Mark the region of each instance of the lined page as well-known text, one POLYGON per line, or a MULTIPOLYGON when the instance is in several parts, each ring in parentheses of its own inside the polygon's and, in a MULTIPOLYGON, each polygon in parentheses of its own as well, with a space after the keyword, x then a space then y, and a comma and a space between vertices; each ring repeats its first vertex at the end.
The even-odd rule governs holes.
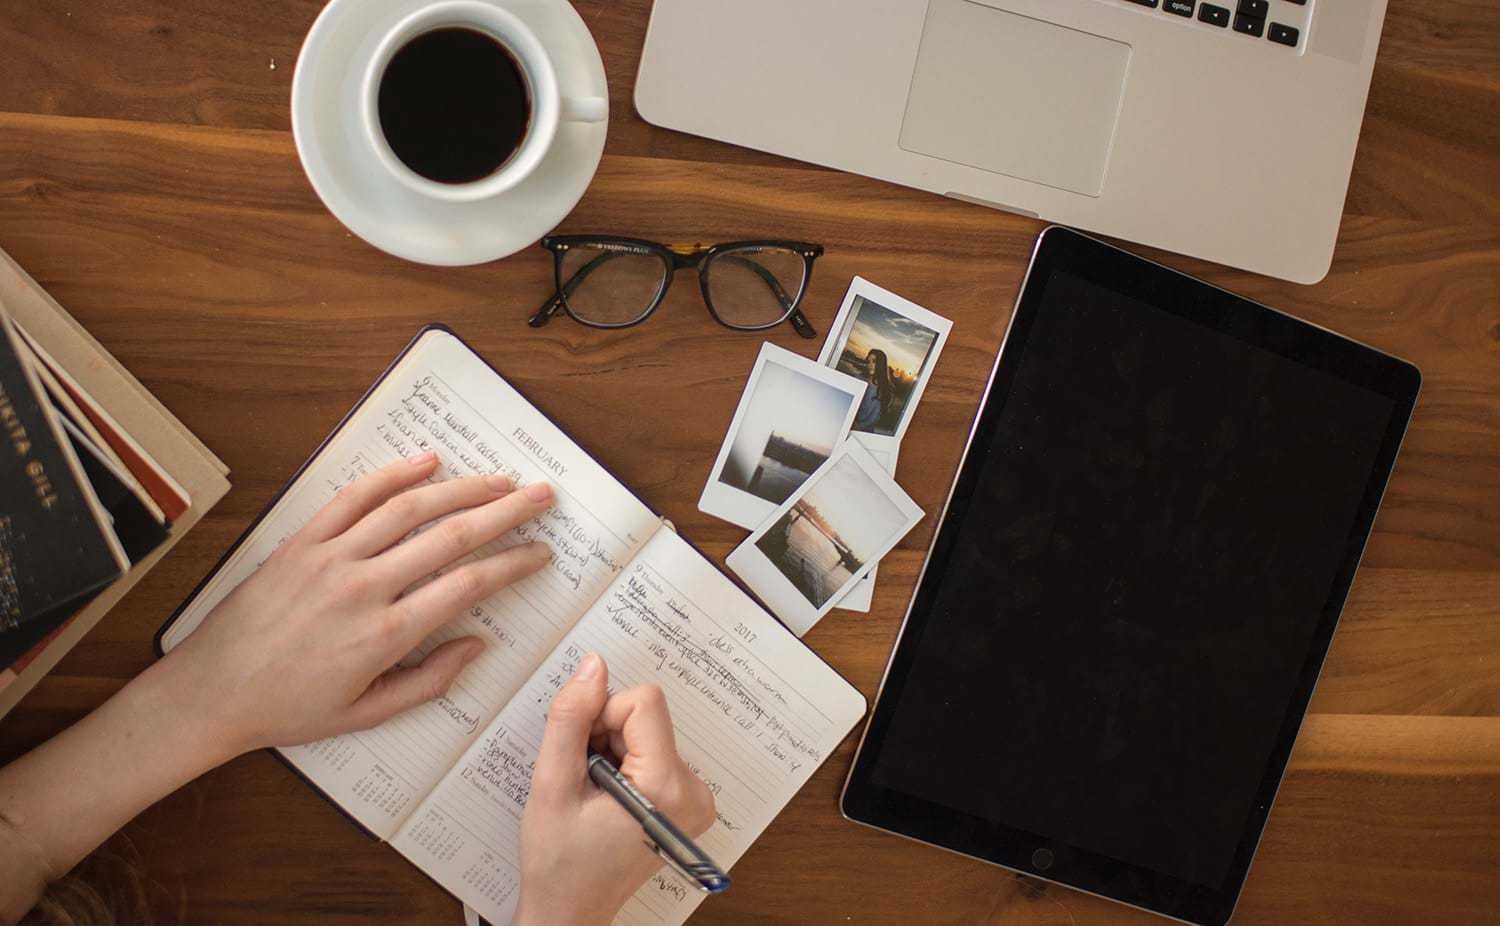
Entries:
POLYGON ((446 640, 473 634, 487 641, 486 651, 463 671, 445 697, 414 708, 373 729, 282 750, 292 764, 370 831, 387 840, 410 811, 454 763, 660 524, 660 520, 450 333, 427 331, 189 606, 162 641, 167 650, 183 639, 224 596, 248 576, 343 487, 363 474, 392 461, 433 448, 442 460, 435 479, 492 473, 507 473, 520 486, 544 478, 556 487, 556 503, 547 512, 475 554, 485 555, 530 539, 545 540, 554 549, 551 567, 493 596, 435 632, 402 661, 411 665, 446 640))
MULTIPOLYGON (((679 753, 714 793, 719 818, 699 843, 721 866, 735 863, 865 713, 864 698, 672 531, 661 530, 557 648, 396 835, 391 844, 494 924, 510 922, 518 894, 520 820, 550 701, 586 653, 598 652, 608 664, 612 692, 649 682, 662 686, 673 717, 679 753)), ((664 868, 630 900, 615 922, 624 926, 682 923, 703 896, 673 872, 664 868)))

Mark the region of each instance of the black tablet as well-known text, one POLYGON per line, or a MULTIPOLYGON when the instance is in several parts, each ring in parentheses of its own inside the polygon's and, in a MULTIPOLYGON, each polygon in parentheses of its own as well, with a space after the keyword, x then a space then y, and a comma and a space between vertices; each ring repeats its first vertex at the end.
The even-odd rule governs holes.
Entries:
POLYGON ((847 818, 1192 923, 1221 924, 1229 920, 1279 784, 1416 400, 1421 374, 1411 364, 1066 229, 1050 228, 1040 238, 961 464, 841 799, 847 818))

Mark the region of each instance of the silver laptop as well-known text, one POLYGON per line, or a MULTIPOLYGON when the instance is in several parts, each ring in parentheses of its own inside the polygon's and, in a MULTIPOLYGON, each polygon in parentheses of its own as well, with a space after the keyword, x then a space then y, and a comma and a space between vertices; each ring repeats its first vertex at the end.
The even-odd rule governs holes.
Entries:
POLYGON ((1387 0, 801 0, 656 0, 636 87, 636 108, 652 123, 1134 241, 1302 283, 1318 282, 1329 269, 1387 0))

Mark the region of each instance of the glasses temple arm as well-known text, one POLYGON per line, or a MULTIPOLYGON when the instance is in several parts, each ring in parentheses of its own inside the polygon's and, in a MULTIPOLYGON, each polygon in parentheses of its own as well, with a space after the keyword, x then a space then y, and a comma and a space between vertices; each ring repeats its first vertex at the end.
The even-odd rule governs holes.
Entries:
POLYGON ((529 318, 528 325, 534 328, 539 328, 547 324, 562 306, 564 299, 583 283, 587 276, 604 263, 622 255, 611 252, 605 252, 593 258, 570 277, 556 293, 548 299, 538 311, 529 318))
POLYGON ((793 326, 795 331, 802 337, 806 339, 814 339, 817 335, 817 331, 810 323, 799 309, 795 309, 788 317, 788 322, 793 326))
POLYGON ((817 337, 817 332, 799 309, 793 307, 790 297, 786 294, 775 275, 758 263, 731 253, 723 255, 720 259, 731 261, 746 265, 756 273, 769 287, 783 306, 789 313, 786 320, 791 324, 800 336, 810 339, 817 337))
POLYGON ((547 324, 562 305, 562 299, 560 293, 555 292, 541 307, 538 311, 528 319, 528 326, 535 328, 540 328, 547 324))

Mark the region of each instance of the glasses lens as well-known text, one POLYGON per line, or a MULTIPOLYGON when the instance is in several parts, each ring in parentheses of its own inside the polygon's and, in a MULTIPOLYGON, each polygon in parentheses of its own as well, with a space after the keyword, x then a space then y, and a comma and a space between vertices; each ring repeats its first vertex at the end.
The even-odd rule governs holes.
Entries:
POLYGON ((780 247, 747 246, 722 252, 714 256, 705 269, 708 296, 715 313, 726 324, 737 327, 758 328, 773 325, 785 319, 799 301, 805 281, 806 263, 800 252, 780 247))
POLYGON ((635 245, 618 243, 596 243, 592 244, 569 244, 561 254, 560 281, 567 307, 576 318, 587 323, 604 326, 620 326, 636 322, 649 311, 665 286, 669 270, 666 260, 654 251, 635 245))

